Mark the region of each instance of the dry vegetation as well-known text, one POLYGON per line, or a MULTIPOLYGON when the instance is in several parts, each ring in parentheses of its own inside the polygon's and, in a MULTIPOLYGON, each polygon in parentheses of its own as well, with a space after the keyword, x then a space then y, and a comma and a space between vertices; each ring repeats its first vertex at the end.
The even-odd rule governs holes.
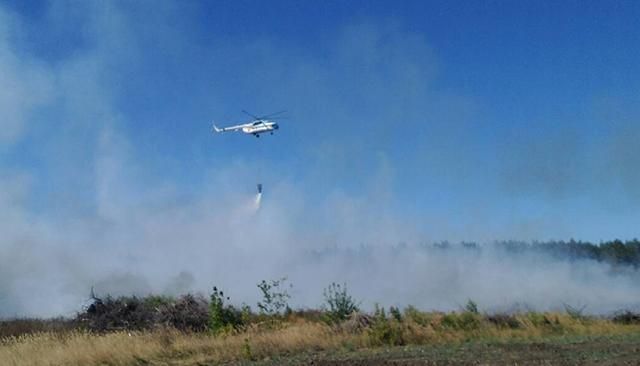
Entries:
POLYGON ((355 314, 341 323, 328 323, 305 313, 292 313, 287 317, 254 323, 241 330, 215 335, 209 333, 183 332, 165 327, 146 331, 118 331, 99 334, 81 330, 55 332, 33 333, 3 338, 0 344, 0 359, 3 365, 140 365, 144 364, 179 365, 213 364, 236 361, 259 360, 308 352, 326 352, 368 349, 391 345, 433 345, 473 341, 510 342, 517 340, 541 340, 556 337, 595 335, 611 336, 640 333, 640 325, 636 322, 624 323, 610 319, 581 317, 563 313, 536 313, 484 315, 468 311, 456 313, 428 313, 409 308, 402 312, 393 309, 388 315, 380 308, 374 315, 355 314))
MULTIPOLYGON (((624 352, 636 353, 640 342, 640 314, 625 311, 608 318, 582 315, 582 309, 565 306, 565 312, 546 313, 532 312, 487 314, 479 311, 477 306, 471 299, 460 312, 425 312, 410 306, 404 309, 376 307, 373 313, 364 313, 358 309, 358 302, 349 295, 346 285, 332 284, 324 290, 325 304, 321 310, 291 310, 287 303, 289 297, 282 279, 258 284, 263 296, 256 313, 248 306, 236 307, 222 291, 214 287, 209 299, 200 296, 186 295, 176 298, 159 296, 106 298, 100 299, 92 296, 93 302, 73 319, 20 319, 0 321, 0 365, 202 365, 272 360, 276 364, 286 363, 291 364, 307 363, 315 355, 326 357, 348 353, 373 354, 386 347, 401 346, 426 346, 432 349, 468 344, 512 345, 516 342, 554 342, 581 337, 600 340, 593 344, 607 350, 616 348, 620 342, 628 342, 624 352)), ((508 345, 505 350, 489 351, 491 357, 513 351, 508 345)), ((444 356, 446 362, 453 362, 447 350, 444 356)))

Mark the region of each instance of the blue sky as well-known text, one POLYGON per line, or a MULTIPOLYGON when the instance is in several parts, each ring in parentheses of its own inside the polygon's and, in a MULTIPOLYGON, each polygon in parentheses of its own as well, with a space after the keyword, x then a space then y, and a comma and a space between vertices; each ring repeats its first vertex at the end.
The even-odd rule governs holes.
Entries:
POLYGON ((640 160, 633 138, 639 134, 637 100, 640 71, 639 28, 633 24, 640 14, 640 6, 634 1, 606 2, 413 1, 299 2, 292 1, 178 2, 63 2, 31 1, 1 3, 8 24, 4 46, 21 70, 12 74, 24 88, 19 131, 3 142, 1 163, 5 170, 30 177, 26 207, 37 215, 63 217, 90 215, 98 211, 96 173, 100 142, 107 130, 113 137, 127 180, 116 180, 126 191, 169 186, 173 197, 152 198, 157 203, 199 200, 211 188, 211 177, 239 165, 248 171, 245 181, 230 177, 236 190, 250 192, 258 179, 267 186, 292 185, 314 218, 313 208, 337 194, 361 200, 366 210, 381 210, 400 221, 408 220, 425 227, 425 239, 578 238, 592 240, 635 237, 637 232, 630 224, 638 218, 640 174, 634 173, 640 160), (208 129, 211 119, 221 124, 243 121, 242 108, 261 114, 285 109, 290 112, 279 135, 258 141, 244 136, 211 136, 208 129), (445 221, 450 229, 441 231, 431 220, 445 221), (40 72, 41 80, 21 81, 40 72))
POLYGON ((545 309, 583 303, 601 311, 637 302, 628 287, 637 282, 635 271, 624 284, 610 279, 608 267, 595 263, 566 264, 543 258, 524 258, 514 262, 490 252, 480 257, 410 251, 393 256, 388 249, 399 243, 417 244, 442 240, 463 241, 574 239, 597 241, 638 237, 640 194, 640 27, 640 4, 635 1, 394 1, 0 1, 0 314, 73 314, 92 286, 106 294, 207 292, 213 284, 234 289, 235 300, 253 303, 258 281, 288 276, 295 285, 295 303, 313 307, 322 301, 321 289, 332 281, 352 283, 356 296, 371 304, 389 299, 442 310, 454 309, 469 297, 494 308, 521 302, 545 309), (260 114, 288 110, 277 135, 257 139, 239 134, 212 135, 210 129, 213 119, 220 125, 245 121, 244 109, 260 114), (264 194, 258 210, 254 195, 256 182, 264 183, 264 194), (363 245, 374 249, 361 256, 363 245))

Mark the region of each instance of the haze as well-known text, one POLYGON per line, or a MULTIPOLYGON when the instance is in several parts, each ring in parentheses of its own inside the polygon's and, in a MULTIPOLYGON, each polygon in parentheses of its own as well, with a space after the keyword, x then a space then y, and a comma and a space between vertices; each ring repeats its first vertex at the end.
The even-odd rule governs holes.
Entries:
POLYGON ((463 241, 578 239, 594 241, 637 238, 640 215, 640 99, 640 28, 636 27, 640 6, 635 1, 566 3, 458 2, 359 2, 303 4, 288 1, 215 3, 203 2, 107 2, 37 1, 0 3, 0 316, 38 316, 73 315, 94 285, 98 293, 125 294, 208 292, 215 285, 226 288, 234 301, 256 304, 260 279, 290 278, 294 306, 315 307, 322 303, 322 289, 333 281, 345 282, 363 304, 414 305, 429 309, 455 309, 471 297, 485 310, 521 305, 541 309, 562 308, 562 304, 587 305, 591 312, 606 312, 637 305, 637 270, 613 274, 608 265, 589 261, 565 262, 545 258, 509 258, 488 246, 479 257, 454 251, 433 255, 419 250, 418 245, 442 240, 463 241), (211 135, 211 120, 221 124, 243 122, 242 108, 261 115, 285 109, 290 117, 274 136, 211 135), (256 182, 265 185, 259 209, 255 206, 256 182), (408 246, 399 255, 392 252, 401 242, 408 246))

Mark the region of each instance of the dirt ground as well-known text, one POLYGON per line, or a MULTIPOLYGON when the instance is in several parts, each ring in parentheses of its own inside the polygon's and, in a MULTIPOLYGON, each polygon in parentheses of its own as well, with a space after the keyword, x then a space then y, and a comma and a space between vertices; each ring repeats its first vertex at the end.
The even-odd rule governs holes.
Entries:
POLYGON ((474 342, 455 345, 423 346, 391 347, 365 351, 358 351, 327 354, 307 354, 249 363, 246 365, 306 365, 329 366, 400 365, 406 366, 419 365, 640 365, 640 334, 623 336, 609 337, 556 338, 543 341, 492 342, 474 342))

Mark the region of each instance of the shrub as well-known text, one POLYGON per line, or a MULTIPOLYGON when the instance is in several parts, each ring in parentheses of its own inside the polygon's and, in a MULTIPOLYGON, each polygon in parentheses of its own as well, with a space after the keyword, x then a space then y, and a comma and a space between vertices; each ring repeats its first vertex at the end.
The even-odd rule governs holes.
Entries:
POLYGON ((494 324, 497 328, 508 328, 513 329, 520 328, 521 324, 518 320, 516 316, 509 314, 498 313, 498 314, 487 315, 485 319, 490 323, 494 324))
POLYGON ((380 307, 376 304, 371 326, 368 330, 369 341, 375 346, 382 345, 388 345, 393 346, 400 345, 404 345, 405 341, 403 335, 403 330, 402 323, 394 318, 388 318, 383 307, 380 307))
POLYGON ((481 322, 480 315, 467 311, 460 313, 453 312, 445 315, 442 319, 442 325, 445 327, 460 330, 470 330, 479 329, 481 322))
POLYGON ((586 320, 587 317, 583 314, 586 307, 586 305, 579 307, 574 307, 570 305, 564 303, 564 307, 566 312, 572 319, 577 320, 586 320))
POLYGON ((94 298, 93 303, 89 305, 83 313, 78 314, 76 320, 84 324, 91 330, 100 332, 116 330, 140 330, 149 329, 155 326, 157 322, 159 313, 155 307, 151 306, 153 302, 149 302, 135 296, 123 296, 116 298, 109 296, 104 299, 94 298))
POLYGON ((525 315, 525 319, 529 321, 533 326, 538 327, 546 328, 553 331, 562 331, 562 326, 559 319, 557 315, 544 313, 529 312, 525 315))
POLYGON ((467 303, 465 306, 465 311, 474 314, 479 314, 477 303, 470 299, 468 299, 467 303))
POLYGON ((240 310, 241 319, 241 323, 244 324, 249 324, 254 316, 250 306, 244 303, 243 303, 240 310))
POLYGON ((393 318, 394 319, 399 322, 402 322, 402 315, 399 309, 399 308, 392 306, 389 308, 389 312, 393 318))
POLYGON ((405 308, 404 313, 404 318, 422 326, 426 326, 432 322, 433 318, 433 314, 432 314, 418 310, 415 306, 410 305, 405 308))
POLYGON ((159 306, 160 318, 161 323, 181 331, 185 331, 202 332, 208 330, 208 317, 209 319, 208 305, 206 299, 201 296, 196 296, 189 294, 182 296, 172 302, 164 303, 159 306))
POLYGON ((357 312, 353 312, 348 318, 339 325, 339 329, 347 333, 358 334, 371 327, 373 323, 373 317, 366 314, 357 312))
POLYGON ((329 321, 336 323, 345 320, 351 313, 359 311, 359 309, 354 299, 348 293, 346 284, 341 285, 334 282, 326 288, 325 288, 323 292, 327 308, 326 313, 329 321))
MULTIPOLYGON (((291 298, 286 289, 282 288, 287 279, 286 277, 280 278, 282 279, 267 281, 263 280, 257 285, 262 293, 262 301, 258 302, 257 305, 261 313, 270 316, 275 315, 279 315, 288 308, 288 300, 291 298)), ((289 287, 293 287, 290 284, 289 287)))
POLYGON ((613 322, 621 324, 640 324, 640 313, 635 313, 628 310, 627 311, 619 312, 614 315, 612 319, 613 322))
POLYGON ((459 330, 474 330, 480 328, 482 322, 482 318, 479 314, 478 306, 473 300, 469 299, 464 307, 462 312, 458 313, 454 311, 443 316, 440 324, 444 327, 459 330))
POLYGON ((244 359, 248 361, 254 361, 254 359, 249 341, 249 339, 245 337, 244 342, 242 348, 242 354, 244 359))
POLYGON ((150 295, 141 299, 145 307, 152 309, 159 310, 161 307, 170 305, 176 302, 176 299, 170 296, 160 295, 150 295))
POLYGON ((213 286, 213 290, 209 306, 209 317, 208 326, 210 331, 215 335, 221 334, 240 329, 243 325, 242 320, 242 313, 236 309, 231 305, 225 305, 225 299, 229 301, 229 297, 224 298, 224 293, 213 286))

